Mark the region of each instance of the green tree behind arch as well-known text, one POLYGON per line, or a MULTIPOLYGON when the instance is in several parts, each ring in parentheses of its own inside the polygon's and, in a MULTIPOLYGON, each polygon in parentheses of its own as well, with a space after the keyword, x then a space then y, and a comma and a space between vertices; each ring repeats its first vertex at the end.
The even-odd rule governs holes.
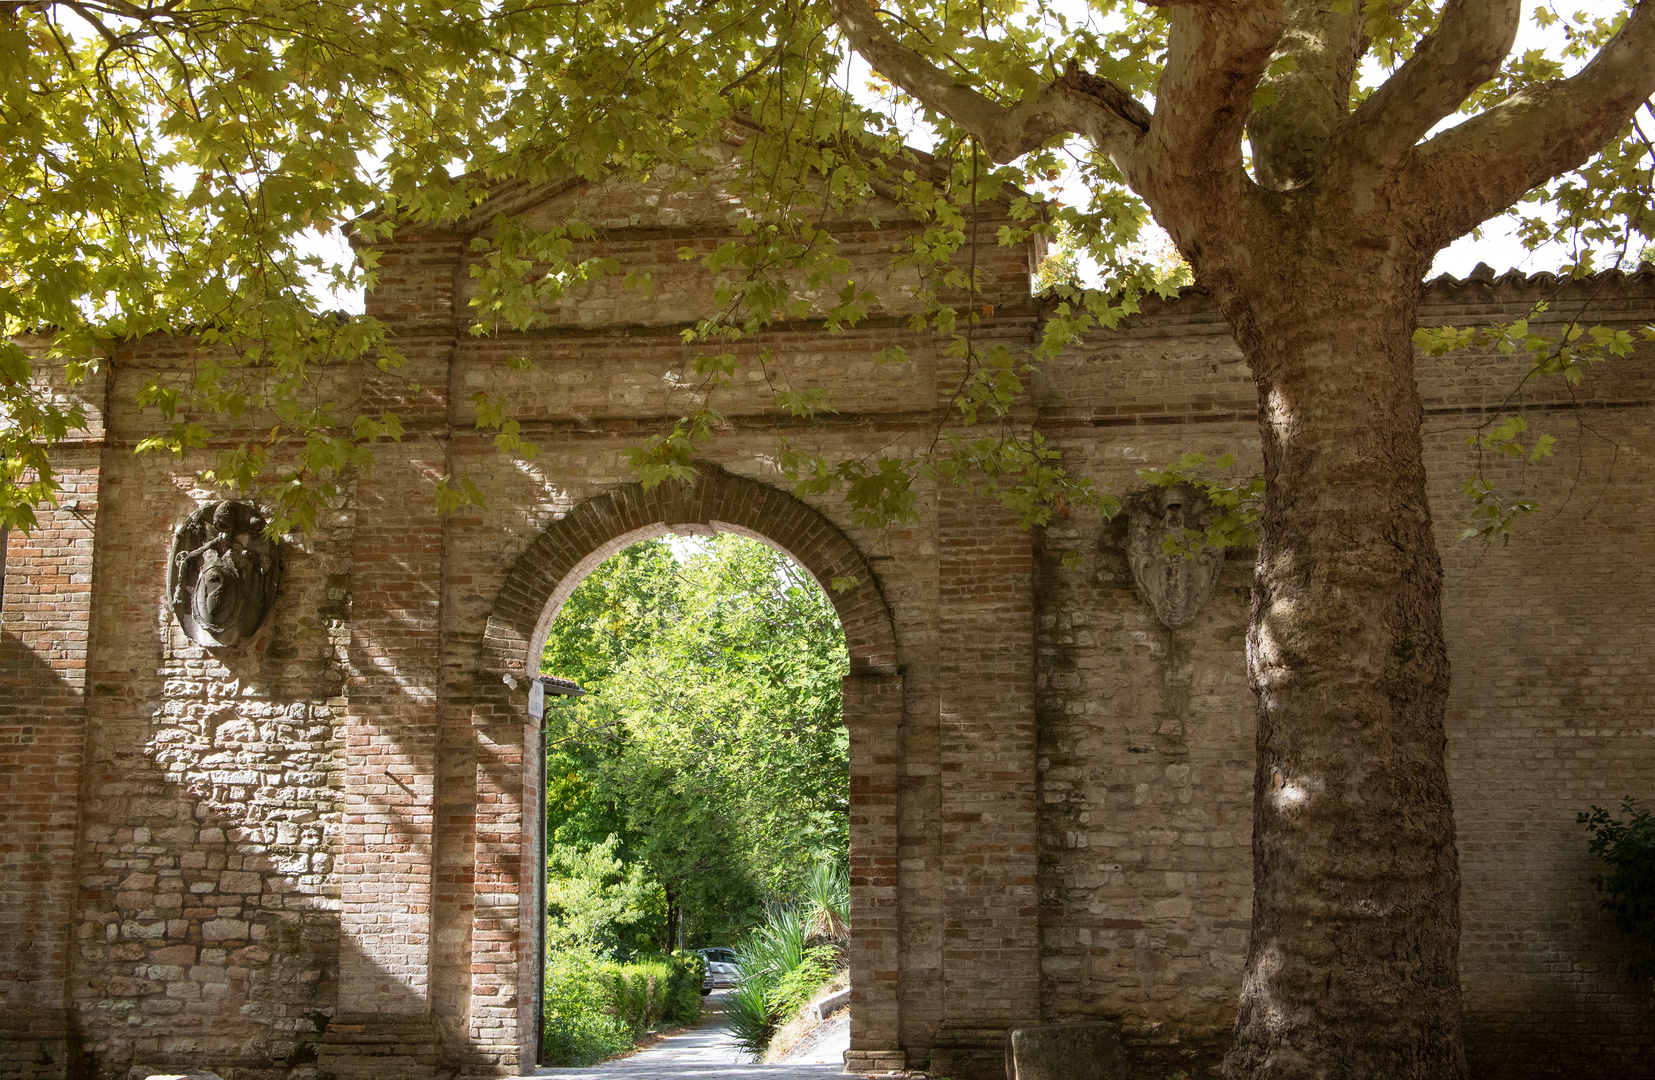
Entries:
POLYGON ((825 854, 843 861, 848 843, 848 742, 841 716, 840 680, 849 666, 843 634, 829 600, 796 563, 760 542, 726 534, 703 543, 672 545, 660 538, 633 545, 605 562, 577 587, 560 611, 543 655, 543 671, 577 681, 593 693, 548 712, 548 834, 555 849, 589 850, 605 845, 625 863, 644 866, 673 906, 688 910, 690 933, 701 940, 723 939, 756 917, 763 898, 795 891, 811 864, 825 854))

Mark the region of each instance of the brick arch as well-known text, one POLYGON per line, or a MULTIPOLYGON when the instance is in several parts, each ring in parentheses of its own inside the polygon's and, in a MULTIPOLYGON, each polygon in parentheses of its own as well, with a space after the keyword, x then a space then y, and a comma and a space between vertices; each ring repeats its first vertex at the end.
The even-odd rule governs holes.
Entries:
POLYGON ((823 588, 835 609, 845 633, 853 675, 896 672, 895 627, 877 581, 861 552, 829 519, 788 493, 705 465, 693 484, 666 483, 647 491, 638 483, 623 485, 587 500, 543 531, 517 559, 505 579, 486 626, 480 661, 483 673, 524 675, 540 651, 559 607, 585 575, 613 553, 640 540, 674 531, 734 532, 766 542, 799 562, 823 588), (857 584, 841 592, 832 587, 835 579, 853 579, 857 584))
MULTIPOLYGON (((527 721, 517 678, 533 670, 557 609, 587 572, 629 543, 668 532, 735 532, 764 541, 800 562, 823 588, 838 613, 852 663, 843 684, 843 717, 850 743, 851 1059, 862 1073, 905 1068, 899 1041, 897 887, 899 734, 906 702, 891 613, 867 561, 845 534, 818 512, 789 494, 705 465, 693 485, 664 484, 650 491, 628 483, 585 501, 534 539, 508 571, 484 630, 477 681, 465 703, 495 762, 519 761, 520 802, 508 769, 490 783, 497 789, 473 805, 477 859, 471 888, 476 899, 469 965, 454 964, 442 977, 458 986, 469 985, 476 1022, 494 1023, 514 984, 516 1003, 536 1003, 540 993, 538 909, 542 903, 537 830, 544 817, 532 811, 544 792, 535 753, 525 753, 540 735, 527 721), (835 579, 854 578, 855 586, 839 593, 830 587, 835 579)), ((530 1061, 537 1028, 512 1004, 519 1060, 530 1061)))

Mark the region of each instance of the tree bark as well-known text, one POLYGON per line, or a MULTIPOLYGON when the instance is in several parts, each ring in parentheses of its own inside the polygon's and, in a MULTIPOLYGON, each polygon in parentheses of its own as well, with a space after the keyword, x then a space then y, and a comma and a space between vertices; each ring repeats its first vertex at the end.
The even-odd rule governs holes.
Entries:
POLYGON ((1357 244, 1324 258, 1283 251, 1274 274, 1247 274, 1245 284, 1221 299, 1258 382, 1266 486, 1248 656, 1258 715, 1254 848, 1255 908, 1235 1044, 1225 1063, 1227 1076, 1280 1080, 1456 1080, 1466 1074, 1459 1038, 1458 920, 1459 876, 1445 758, 1444 715, 1450 676, 1441 621, 1441 569, 1427 501, 1412 343, 1421 288, 1417 261, 1368 257, 1357 244))

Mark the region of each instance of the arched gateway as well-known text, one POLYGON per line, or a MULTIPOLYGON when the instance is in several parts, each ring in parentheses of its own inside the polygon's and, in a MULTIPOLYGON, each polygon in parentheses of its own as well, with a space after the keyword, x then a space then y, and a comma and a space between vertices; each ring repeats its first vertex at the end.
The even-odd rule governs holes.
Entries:
MULTIPOLYGON (((734 531, 768 542, 793 556, 826 588, 844 628, 852 666, 844 684, 844 719, 850 736, 852 1051, 871 1070, 903 1067, 897 1029, 897 741, 904 701, 893 618, 867 559, 834 523, 789 494, 707 464, 693 483, 669 482, 647 491, 635 483, 614 485, 556 515, 521 547, 475 624, 454 611, 439 647, 445 669, 430 769, 435 777, 430 851, 400 840, 419 795, 419 761, 410 758, 406 776, 368 751, 350 756, 345 790, 361 789, 361 813, 347 818, 345 846, 350 863, 342 903, 339 1008, 325 1036, 320 1066, 335 1077, 376 1077, 389 1065, 417 1072, 451 1068, 482 1073, 532 1071, 536 1059, 541 945, 537 906, 543 902, 541 734, 527 707, 528 682, 559 606, 589 570, 632 541, 664 533, 734 531), (403 884, 429 873, 430 894, 403 884), (423 968, 408 964, 423 953, 431 958, 423 968)), ((364 751, 381 741, 415 745, 404 703, 387 715, 359 710, 364 751)), ((488 580, 490 568, 449 529, 441 572, 446 579, 488 580)))
MULTIPOLYGON (((522 696, 507 684, 538 671, 539 657, 559 608, 586 574, 625 546, 660 534, 734 532, 769 543, 801 563, 827 592, 845 633, 851 669, 844 681, 844 721, 850 740, 852 1054, 870 1071, 902 1067, 896 1028, 896 738, 902 715, 902 688, 892 616, 866 559, 835 525, 806 504, 780 490, 706 466, 692 485, 669 482, 650 490, 629 483, 589 499, 544 529, 512 566, 494 604, 481 645, 481 686, 498 677, 506 710, 523 710, 522 696)), ((533 1061, 533 1003, 538 1001, 537 913, 544 868, 529 859, 533 880, 519 883, 523 898, 514 962, 518 971, 518 1041, 523 1061, 533 1061)), ((526 754, 524 801, 532 806, 543 780, 526 754)), ((525 821, 529 834, 543 826, 543 814, 525 821)))

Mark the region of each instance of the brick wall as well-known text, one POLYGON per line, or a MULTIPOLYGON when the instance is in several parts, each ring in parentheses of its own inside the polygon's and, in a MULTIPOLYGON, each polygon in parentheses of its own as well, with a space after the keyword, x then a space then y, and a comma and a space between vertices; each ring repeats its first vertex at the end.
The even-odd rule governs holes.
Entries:
MULTIPOLYGON (((535 946, 534 746, 521 681, 557 606, 583 573, 624 543, 669 529, 729 528, 777 543, 819 577, 858 579, 835 599, 853 656, 845 697, 852 752, 853 1064, 869 1071, 924 1066, 956 1078, 999 1075, 1005 1027, 1103 1017, 1122 1019, 1141 1076, 1208 1073, 1228 1036, 1249 926, 1253 702, 1244 677, 1250 553, 1232 552, 1197 618, 1169 631, 1137 593, 1125 560, 1125 524, 1077 515, 1031 535, 968 491, 919 485, 917 521, 885 531, 860 528, 836 500, 785 496, 773 463, 779 437, 835 460, 929 441, 960 371, 935 342, 908 329, 901 296, 852 331, 830 334, 809 319, 769 334, 771 381, 837 387, 835 413, 808 424, 775 409, 757 350, 738 351, 737 379, 714 399, 730 422, 705 445, 703 479, 693 490, 631 487, 622 452, 697 397, 680 385, 694 354, 676 332, 705 309, 708 280, 675 253, 728 231, 728 208, 664 176, 652 188, 516 189, 495 206, 606 222, 606 250, 660 273, 655 297, 629 296, 606 282, 560 300, 548 329, 495 340, 465 334, 468 228, 401 236, 369 306, 398 326, 409 369, 358 383, 334 375, 328 393, 401 414, 408 430, 311 537, 288 542, 277 607, 251 643, 202 650, 182 637, 162 597, 173 530, 212 493, 193 479, 204 462, 130 454, 156 417, 130 403, 141 378, 188 379, 195 344, 160 339, 122 348, 95 432, 63 458, 76 499, 10 542, 0 674, 14 690, 1 712, 0 1076, 124 1076, 133 1069, 208 1065, 230 1080, 513 1074, 527 1065, 535 946), (503 459, 474 427, 475 393, 500 394, 541 452, 532 462, 503 459), (469 473, 486 503, 441 520, 428 509, 437 477, 469 473), (891 343, 908 348, 908 365, 876 369, 868 353, 891 343)), ((1454 544, 1468 429, 1501 403, 1521 373, 1507 357, 1454 357, 1422 364, 1434 502, 1444 547, 1454 684, 1448 733, 1465 880, 1463 957, 1468 1045, 1477 1076, 1552 1076, 1585 1061, 1606 1078, 1633 1076, 1654 1049, 1593 892, 1578 810, 1651 791, 1651 427, 1655 356, 1604 366, 1576 393, 1536 384, 1527 400, 1559 439, 1559 461, 1501 477, 1531 490, 1544 508, 1504 549, 1454 544)), ((1187 449, 1257 455, 1253 384, 1213 305, 1191 290, 1077 346, 1040 375, 1028 414, 1078 472, 1119 493, 1187 449)), ((1655 313, 1655 275, 1586 288, 1541 280, 1439 283, 1427 291, 1427 323, 1519 316, 1544 297, 1557 320, 1591 294, 1595 317, 1632 321, 1655 313)), ((1025 248, 985 248, 978 255, 995 313, 979 334, 1015 345, 1040 332, 1025 248)), ((901 230, 872 235, 843 223, 856 273, 875 269, 901 230)))
MULTIPOLYGON (((1042 1006, 1052 1023, 1104 1015, 1121 1018, 1132 1043, 1164 1075, 1219 1052, 1228 1038, 1250 924, 1253 701, 1245 676, 1245 634, 1250 606, 1251 552, 1230 552, 1209 600, 1189 624, 1169 630, 1137 592, 1126 557, 1126 515, 1106 525, 1073 520, 1045 531, 1040 553, 1039 671, 1042 1006), (1077 569, 1062 568, 1066 550, 1083 556, 1077 569)), ((1182 450, 1245 445, 1254 435, 1250 425, 1228 424, 1220 431, 1149 431, 1130 448, 1092 444, 1074 452, 1095 480, 1121 492, 1141 486, 1134 470, 1164 464, 1182 450)))
MULTIPOLYGON (((1574 392, 1554 379, 1526 389, 1531 429, 1558 437, 1557 458, 1543 466, 1491 465, 1487 473, 1509 490, 1530 494, 1540 508, 1507 546, 1454 542, 1464 503, 1456 484, 1470 464, 1464 441, 1468 424, 1486 417, 1521 369, 1497 354, 1436 365, 1426 378, 1428 453, 1435 483, 1432 495, 1444 557, 1445 626, 1454 667, 1447 728, 1463 876, 1461 971, 1465 989, 1468 1054, 1480 1076, 1647 1075, 1655 1049, 1649 1002, 1624 977, 1622 941, 1588 880, 1604 866, 1586 851, 1588 835, 1574 817, 1594 803, 1615 810, 1625 794, 1649 804, 1655 795, 1655 566, 1648 545, 1655 532, 1655 362, 1646 350, 1637 360, 1605 363, 1574 392)), ((1441 321, 1468 324, 1494 315, 1512 319, 1540 292, 1551 299, 1551 327, 1573 316, 1589 298, 1589 318, 1634 326, 1649 319, 1655 276, 1645 272, 1609 297, 1588 287, 1484 282, 1442 292, 1441 321)))
POLYGON ((23 1080, 41 1069, 59 1071, 78 1050, 66 1013, 73 942, 74 869, 81 775, 85 759, 87 649, 92 622, 91 582, 100 477, 96 450, 78 446, 61 455, 58 467, 64 492, 61 506, 41 511, 33 533, 10 532, 5 552, 3 606, 0 610, 0 1078, 23 1080))
MULTIPOLYGON (((1655 1047, 1646 1007, 1619 971, 1616 935, 1587 879, 1599 871, 1574 816, 1590 804, 1655 795, 1649 642, 1655 587, 1643 549, 1649 534, 1655 357, 1646 347, 1635 359, 1602 365, 1574 392, 1555 379, 1524 387, 1531 428, 1560 438, 1557 461, 1490 469, 1505 490, 1534 497, 1541 507, 1506 547, 1456 542, 1468 505, 1458 487, 1477 465, 1465 438, 1500 410, 1525 373, 1520 361, 1490 353, 1420 361, 1433 507, 1445 563, 1445 618, 1454 677, 1447 728, 1463 881, 1461 959, 1468 1057, 1474 1077, 1559 1076, 1588 1065, 1606 1076, 1639 1076, 1655 1047)), ((1039 579, 1043 1006, 1049 1021, 1102 1015, 1121 1018, 1147 1077, 1212 1067, 1227 1040, 1249 928, 1253 702, 1244 680, 1250 553, 1231 553, 1200 616, 1174 631, 1162 626, 1135 590, 1125 558, 1125 524, 1072 520, 1045 529, 1039 579), (1084 556, 1076 571, 1058 565, 1066 549, 1084 556)), ((1184 451, 1234 451, 1246 468, 1257 458, 1251 381, 1212 304, 1192 290, 1174 304, 1153 304, 1116 334, 1099 334, 1049 368, 1040 383, 1041 425, 1081 473, 1118 494, 1137 487, 1136 469, 1165 466, 1184 451)), ((1538 325, 1557 330, 1589 301, 1586 318, 1637 327, 1655 304, 1655 273, 1600 284, 1514 278, 1436 283, 1427 290, 1422 323, 1472 325, 1524 317, 1540 299, 1552 305, 1538 325)))
POLYGON ((938 493, 938 631, 948 646, 939 657, 939 798, 937 858, 942 895, 942 1014, 930 1066, 947 1076, 979 1075, 993 1070, 1003 1058, 1003 1030, 1039 1021, 1035 822, 1035 720, 1032 703, 1034 618, 1030 582, 1032 537, 1006 511, 955 487, 938 493))

